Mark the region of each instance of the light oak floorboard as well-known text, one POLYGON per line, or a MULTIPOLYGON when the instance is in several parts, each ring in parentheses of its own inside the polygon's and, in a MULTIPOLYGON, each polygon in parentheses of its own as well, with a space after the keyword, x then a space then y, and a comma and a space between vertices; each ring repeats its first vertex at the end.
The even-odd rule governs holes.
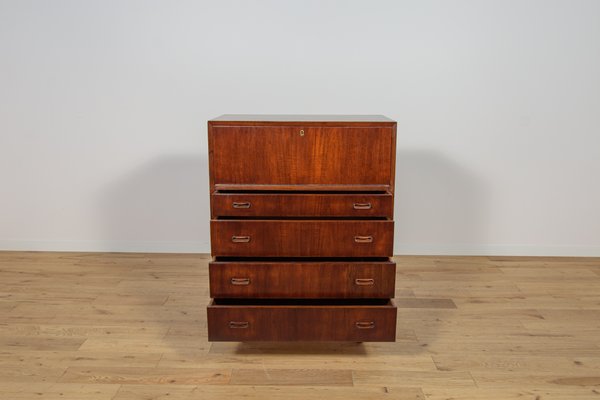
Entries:
POLYGON ((152 368, 130 367, 69 367, 61 377, 59 382, 76 383, 83 383, 132 384, 161 384, 184 385, 213 384, 223 384, 229 382, 231 375, 231 371, 226 369, 222 370, 218 370, 207 368, 202 369, 180 368, 152 368))
POLYGON ((352 370, 301 369, 269 369, 263 368, 261 369, 233 369, 231 377, 230 384, 243 385, 285 385, 320 386, 353 386, 352 370))
POLYGON ((18 388, 18 390, 10 390, 0 393, 4 398, 14 400, 29 400, 33 399, 54 400, 112 400, 116 395, 121 385, 97 384, 80 384, 59 383, 50 385, 38 385, 34 384, 24 387, 18 388))
POLYGON ((113 400, 188 400, 193 399, 212 400, 231 399, 262 400, 345 400, 349 399, 358 400, 424 400, 425 396, 420 388, 408 387, 356 387, 334 386, 282 386, 218 385, 187 387, 140 385, 123 385, 113 400))

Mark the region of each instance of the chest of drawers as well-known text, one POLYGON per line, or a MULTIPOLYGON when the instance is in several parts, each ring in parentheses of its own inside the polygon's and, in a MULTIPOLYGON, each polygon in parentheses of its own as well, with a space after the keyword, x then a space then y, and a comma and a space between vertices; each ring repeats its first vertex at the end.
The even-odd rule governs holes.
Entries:
POLYGON ((395 283, 395 264, 389 259, 393 254, 393 217, 396 123, 382 116, 273 115, 224 115, 208 122, 211 219, 211 251, 213 258, 209 265, 210 293, 212 300, 207 309, 209 341, 395 341, 396 308, 393 302, 395 283))

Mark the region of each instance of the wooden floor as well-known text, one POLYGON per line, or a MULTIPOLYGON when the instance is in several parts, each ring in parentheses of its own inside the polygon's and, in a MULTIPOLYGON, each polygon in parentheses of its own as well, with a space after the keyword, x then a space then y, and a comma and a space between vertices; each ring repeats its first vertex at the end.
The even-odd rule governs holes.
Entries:
POLYGON ((0 252, 0 399, 112 399, 116 400, 175 399, 487 399, 600 399, 600 259, 507 258, 491 257, 397 257, 398 268, 396 300, 398 305, 397 343, 333 344, 273 344, 207 343, 205 307, 208 301, 207 256, 199 255, 0 252))

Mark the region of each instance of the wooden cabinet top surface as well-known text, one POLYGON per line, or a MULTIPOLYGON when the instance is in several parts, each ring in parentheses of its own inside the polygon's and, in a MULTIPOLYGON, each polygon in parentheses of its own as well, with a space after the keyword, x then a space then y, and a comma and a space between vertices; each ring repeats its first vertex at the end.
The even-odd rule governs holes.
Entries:
POLYGON ((291 125, 299 125, 297 124, 309 125, 313 124, 318 125, 377 125, 390 126, 397 125, 395 121, 382 115, 324 115, 317 114, 313 115, 307 114, 292 115, 282 114, 270 114, 266 115, 258 114, 225 114, 208 121, 211 125, 260 125, 264 124, 291 125))

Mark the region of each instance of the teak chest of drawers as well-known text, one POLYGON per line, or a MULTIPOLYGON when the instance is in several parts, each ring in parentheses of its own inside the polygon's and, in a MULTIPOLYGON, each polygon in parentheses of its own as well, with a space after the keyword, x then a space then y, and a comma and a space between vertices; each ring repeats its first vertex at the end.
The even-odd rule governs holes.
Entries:
POLYGON ((393 213, 396 135, 396 122, 381 116, 273 115, 224 115, 208 122, 209 165, 211 205, 211 251, 213 258, 209 268, 211 302, 207 308, 209 341, 395 341, 396 308, 393 302, 395 283, 395 264, 389 259, 393 254, 393 213))

